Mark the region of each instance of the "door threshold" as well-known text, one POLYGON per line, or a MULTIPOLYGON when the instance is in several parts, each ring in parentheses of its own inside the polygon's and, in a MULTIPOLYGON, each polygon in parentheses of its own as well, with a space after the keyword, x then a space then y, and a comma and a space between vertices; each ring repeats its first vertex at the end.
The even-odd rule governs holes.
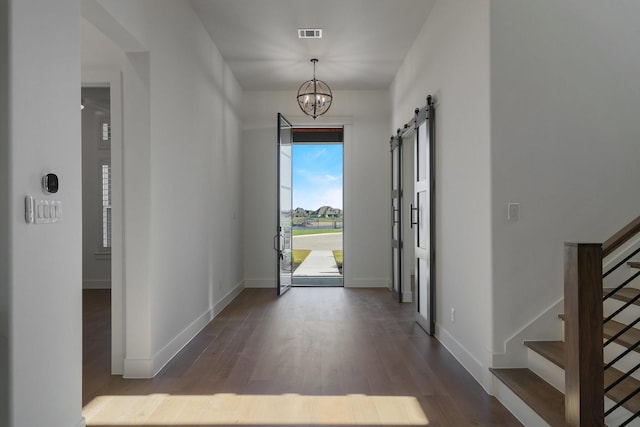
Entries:
POLYGON ((343 280, 342 276, 293 276, 292 281, 292 286, 336 286, 340 287, 343 286, 343 280))

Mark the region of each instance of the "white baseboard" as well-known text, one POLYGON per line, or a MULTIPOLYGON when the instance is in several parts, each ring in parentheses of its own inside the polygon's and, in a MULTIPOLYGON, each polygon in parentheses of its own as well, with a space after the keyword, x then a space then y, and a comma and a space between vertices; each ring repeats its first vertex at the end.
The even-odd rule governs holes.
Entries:
POLYGON ((152 378, 155 374, 153 367, 154 363, 154 360, 150 358, 140 359, 124 358, 124 367, 123 378, 132 379, 141 379, 152 378))
POLYGON ((224 310, 245 288, 244 280, 238 284, 223 297, 219 302, 214 305, 213 314, 214 318, 224 310))
POLYGON ((83 280, 83 289, 111 289, 111 280, 97 279, 92 279, 88 280, 83 280))
POLYGON ((409 291, 403 291, 402 294, 402 299, 403 303, 409 303, 413 302, 413 292, 409 291))
POLYGON ((360 278, 354 279, 347 281, 345 277, 344 287, 349 288, 390 288, 390 284, 388 279, 371 278, 367 279, 360 278))
POLYGON ((174 357, 205 327, 244 289, 244 282, 240 282, 235 287, 219 300, 213 307, 206 311, 173 339, 161 350, 154 356, 154 376, 174 357))
POLYGON ((86 421, 84 417, 81 417, 80 421, 77 422, 74 427, 86 427, 86 421))
POLYGON ((493 382, 491 374, 487 366, 483 366, 482 362, 477 359, 471 352, 458 341, 445 329, 436 324, 436 337, 453 356, 474 378, 485 390, 487 393, 492 394, 493 382))
POLYGON ((183 330, 158 352, 154 356, 153 371, 153 377, 183 348, 213 319, 214 310, 211 308, 202 314, 183 330))
POLYGON ((247 288, 268 288, 275 289, 277 285, 276 281, 272 279, 245 279, 244 283, 244 287, 247 288))
POLYGON ((124 364, 124 378, 153 378, 168 363, 204 328, 230 303, 240 294, 245 287, 244 282, 240 282, 224 296, 212 307, 203 313, 159 351, 154 355, 153 359, 125 359, 124 364))

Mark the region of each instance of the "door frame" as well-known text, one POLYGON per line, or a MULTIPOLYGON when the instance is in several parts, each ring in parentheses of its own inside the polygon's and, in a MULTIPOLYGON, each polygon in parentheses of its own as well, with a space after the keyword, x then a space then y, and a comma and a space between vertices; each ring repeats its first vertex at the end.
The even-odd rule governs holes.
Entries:
POLYGON ((81 87, 110 87, 111 133, 111 200, 112 204, 111 255, 111 374, 121 376, 124 372, 125 344, 124 301, 124 278, 123 191, 123 134, 122 119, 123 115, 122 82, 122 72, 118 70, 84 70, 81 81, 81 87))
POLYGON ((353 161, 353 117, 348 115, 342 116, 319 116, 315 122, 310 122, 308 116, 289 114, 288 118, 294 127, 343 127, 343 214, 344 227, 343 240, 343 287, 348 288, 353 288, 370 287, 371 283, 370 279, 353 278, 352 260, 353 246, 353 239, 351 233, 353 226, 353 221, 351 215, 353 211, 353 201, 355 193, 353 189, 353 178, 351 165, 353 161))
MULTIPOLYGON (((299 124, 297 125, 293 125, 293 133, 294 137, 292 143, 293 146, 298 145, 303 145, 307 144, 312 145, 340 145, 342 148, 342 162, 341 166, 342 180, 342 220, 343 238, 341 248, 343 252, 343 270, 340 276, 340 285, 335 285, 331 283, 319 284, 319 286, 336 287, 345 287, 344 261, 345 249, 345 240, 344 242, 346 228, 345 211, 345 152, 346 148, 345 139, 346 125, 316 124, 299 124), (342 136, 341 141, 328 141, 316 140, 300 141, 296 142, 295 137, 296 134, 295 129, 308 129, 312 130, 317 129, 342 129, 342 136)), ((295 283, 295 277, 292 281, 292 286, 306 286, 307 284, 304 279, 299 279, 298 283, 295 283)), ((291 248, 294 248, 293 243, 291 248)))

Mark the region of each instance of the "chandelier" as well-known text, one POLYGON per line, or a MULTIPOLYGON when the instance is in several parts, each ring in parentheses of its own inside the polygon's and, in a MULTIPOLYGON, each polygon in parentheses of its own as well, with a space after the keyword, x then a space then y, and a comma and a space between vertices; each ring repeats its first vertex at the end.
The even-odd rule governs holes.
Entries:
POLYGON ((301 109, 306 115, 311 116, 314 120, 319 116, 325 114, 329 109, 332 103, 332 92, 328 85, 323 81, 316 79, 315 72, 315 66, 318 61, 317 57, 310 60, 313 64, 313 79, 304 82, 300 87, 298 91, 297 98, 298 103, 301 109))

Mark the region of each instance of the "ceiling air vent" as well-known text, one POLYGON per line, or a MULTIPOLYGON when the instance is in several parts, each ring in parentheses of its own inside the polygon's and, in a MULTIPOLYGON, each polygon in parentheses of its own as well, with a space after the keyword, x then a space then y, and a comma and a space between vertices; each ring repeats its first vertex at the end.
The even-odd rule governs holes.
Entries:
POLYGON ((322 38, 323 29, 298 29, 298 37, 302 39, 305 38, 322 38))

